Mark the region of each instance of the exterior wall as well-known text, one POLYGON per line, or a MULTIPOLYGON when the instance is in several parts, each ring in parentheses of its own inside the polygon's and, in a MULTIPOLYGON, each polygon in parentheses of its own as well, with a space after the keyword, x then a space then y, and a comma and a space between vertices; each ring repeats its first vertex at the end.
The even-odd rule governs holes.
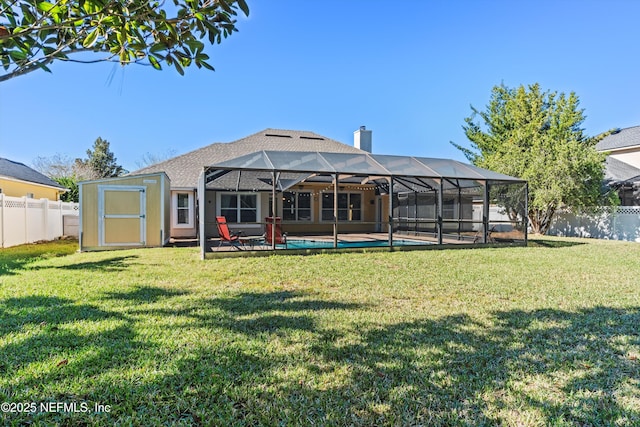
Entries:
POLYGON ((610 153, 610 157, 621 161, 629 164, 637 168, 640 168, 640 149, 632 149, 634 150, 622 151, 617 151, 611 154, 610 153))
MULTIPOLYGON (((144 246, 162 246, 166 241, 167 230, 166 226, 169 215, 169 204, 166 203, 170 185, 165 174, 140 175, 139 176, 121 177, 81 183, 80 187, 81 213, 81 232, 80 240, 81 250, 100 248, 99 233, 99 190, 100 186, 119 187, 127 187, 134 186, 145 187, 146 209, 145 217, 146 227, 144 246)), ((105 213, 113 214, 122 213, 129 213, 136 208, 131 204, 139 203, 139 193, 130 193, 124 192, 120 194, 109 193, 104 202, 105 213)), ((125 242, 131 240, 131 233, 139 232, 139 227, 134 220, 117 220, 119 226, 114 223, 105 226, 106 241, 115 242, 125 242)), ((110 249, 117 246, 105 246, 110 249)))
MULTIPOLYGON (((301 186, 295 186, 289 190, 295 192, 308 192, 312 193, 311 211, 311 221, 283 221, 283 231, 292 234, 324 234, 333 232, 333 221, 322 221, 322 192, 333 192, 327 184, 305 184, 301 186)), ((361 207, 362 220, 350 222, 339 222, 339 233, 368 232, 374 232, 376 228, 376 197, 373 188, 365 189, 361 186, 340 185, 340 192, 358 193, 362 194, 361 207)), ((230 223, 230 228, 236 231, 242 231, 247 235, 261 235, 265 228, 265 217, 271 217, 270 202, 271 192, 257 192, 258 202, 258 223, 237 225, 230 223)), ((205 197, 206 225, 205 229, 207 237, 218 237, 215 216, 220 214, 218 206, 219 202, 218 192, 208 190, 205 197)), ((283 217, 282 201, 278 199, 277 208, 277 216, 283 217)), ((172 237, 180 237, 175 233, 172 227, 172 237)), ((278 193, 276 197, 281 197, 283 193, 278 193)), ((172 212, 176 209, 172 205, 172 212)))
POLYGON ((30 193, 33 193, 33 199, 40 199, 45 198, 54 201, 58 201, 59 195, 64 191, 53 188, 33 183, 29 183, 24 181, 17 181, 1 178, 0 179, 0 189, 2 190, 2 194, 13 197, 23 197, 30 193))
MULTIPOLYGON (((195 207, 197 198, 196 192, 192 190, 171 190, 170 195, 170 236, 177 238, 193 238, 197 236, 197 229, 198 225, 196 220, 197 216, 195 207), (178 194, 188 194, 190 203, 189 222, 188 224, 178 224, 177 213, 177 206, 178 194)), ((213 217, 209 217, 207 218, 216 219, 213 217)))

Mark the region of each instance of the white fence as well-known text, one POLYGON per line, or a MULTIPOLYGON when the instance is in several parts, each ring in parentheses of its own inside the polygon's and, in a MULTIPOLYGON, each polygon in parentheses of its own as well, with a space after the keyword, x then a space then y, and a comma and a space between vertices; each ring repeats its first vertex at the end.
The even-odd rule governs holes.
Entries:
POLYGON ((557 214, 551 226, 548 234, 560 236, 581 237, 597 238, 602 239, 631 241, 640 242, 640 207, 634 206, 622 206, 615 208, 601 207, 595 208, 583 209, 574 212, 568 211, 562 212, 557 214))
POLYGON ((69 215, 78 216, 79 212, 78 203, 70 203, 45 199, 32 199, 24 197, 11 197, 0 194, 0 247, 6 247, 46 240, 53 240, 64 235, 63 218, 69 215))

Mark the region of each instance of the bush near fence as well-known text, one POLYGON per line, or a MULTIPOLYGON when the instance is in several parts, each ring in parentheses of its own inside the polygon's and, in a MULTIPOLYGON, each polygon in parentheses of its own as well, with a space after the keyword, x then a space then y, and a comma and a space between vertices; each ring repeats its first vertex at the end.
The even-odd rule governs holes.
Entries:
POLYGON ((25 197, 11 197, 0 194, 0 247, 7 247, 40 241, 53 240, 65 235, 64 222, 64 216, 79 216, 79 204, 43 199, 33 199, 25 197))

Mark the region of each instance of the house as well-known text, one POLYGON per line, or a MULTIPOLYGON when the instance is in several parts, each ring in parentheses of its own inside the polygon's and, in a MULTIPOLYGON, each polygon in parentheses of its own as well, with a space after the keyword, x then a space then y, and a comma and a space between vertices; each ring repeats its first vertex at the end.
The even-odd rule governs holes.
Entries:
MULTIPOLYGON (((263 150, 271 150, 297 152, 308 151, 319 151, 335 153, 362 153, 366 151, 308 131, 273 129, 269 128, 230 143, 215 143, 131 173, 135 175, 162 172, 167 174, 171 182, 171 191, 170 234, 172 238, 194 237, 198 234, 195 205, 199 175, 204 167, 263 150)), ((219 193, 207 192, 207 200, 208 216, 213 219, 215 215, 226 215, 231 223, 239 222, 240 218, 250 217, 255 222, 259 222, 262 217, 267 215, 269 199, 260 192, 245 192, 223 195, 219 193)), ((304 221, 305 216, 310 219, 311 212, 299 206, 295 214, 299 220, 304 221)), ((207 229, 207 235, 215 235, 217 231, 214 223, 209 223, 207 229)), ((306 193, 298 196, 298 204, 305 204, 304 197, 308 197, 306 193)), ((292 200, 285 201, 285 208, 291 207, 292 200)), ((365 131, 370 145, 370 131, 365 131)))
POLYGON ((61 194, 68 190, 39 172, 21 163, 4 158, 0 158, 0 192, 6 196, 19 197, 25 197, 37 199, 47 199, 55 201, 59 200, 61 194))
POLYGON ((608 186, 617 190, 621 202, 621 206, 640 206, 640 126, 622 129, 618 129, 598 142, 596 146, 596 151, 608 153, 605 166, 605 179, 608 186))
POLYGON ((348 145, 312 132, 269 128, 231 143, 216 143, 136 171, 132 175, 166 173, 170 181, 170 237, 175 238, 199 237, 203 252, 207 237, 217 237, 216 216, 224 216, 231 225, 249 235, 260 235, 273 216, 281 218, 283 226, 290 235, 332 236, 335 248, 339 239, 348 235, 372 236, 377 234, 391 246, 394 233, 430 238, 434 244, 489 242, 489 230, 501 229, 509 230, 508 242, 526 242, 526 181, 493 172, 452 160, 372 154, 372 133, 363 126, 354 132, 354 144, 348 145), (497 216, 489 207, 502 206, 511 213, 511 217, 497 216))

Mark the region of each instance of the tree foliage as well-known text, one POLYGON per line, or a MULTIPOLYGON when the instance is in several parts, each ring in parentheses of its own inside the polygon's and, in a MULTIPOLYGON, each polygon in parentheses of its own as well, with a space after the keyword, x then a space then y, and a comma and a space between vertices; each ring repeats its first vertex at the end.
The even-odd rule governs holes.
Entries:
POLYGON ((529 187, 528 219, 534 233, 545 233, 551 225, 551 220, 558 209, 567 207, 593 206, 603 203, 601 185, 603 180, 605 155, 595 151, 595 145, 604 135, 595 138, 586 136, 581 126, 585 118, 583 109, 579 109, 579 100, 575 93, 566 94, 541 90, 537 83, 527 87, 521 86, 514 89, 500 85, 493 88, 490 101, 484 112, 471 107, 473 114, 465 119, 464 131, 471 144, 471 149, 455 144, 473 164, 502 173, 526 179, 529 187))
POLYGON ((0 0, 0 60, 6 73, 0 76, 0 82, 39 69, 50 71, 48 65, 55 60, 85 63, 107 61, 125 65, 133 63, 150 65, 156 69, 161 69, 163 64, 173 66, 180 74, 184 74, 184 68, 194 65, 214 70, 208 62, 209 56, 203 52, 205 45, 201 40, 207 41, 211 44, 218 43, 237 30, 235 18, 240 8, 246 16, 249 12, 246 0, 173 0, 171 4, 165 5, 164 1, 127 0, 0 0), (89 57, 78 54, 83 52, 100 53, 89 57))
POLYGON ((79 190, 78 181, 75 175, 71 175, 69 176, 65 176, 53 178, 57 183, 66 188, 68 191, 60 195, 60 200, 66 202, 79 202, 79 190))
POLYGON ((86 151, 87 159, 76 159, 74 167, 78 176, 83 179, 95 179, 115 177, 126 174, 128 171, 121 166, 117 164, 117 160, 113 152, 110 151, 110 144, 108 141, 98 137, 94 143, 92 149, 86 151))

